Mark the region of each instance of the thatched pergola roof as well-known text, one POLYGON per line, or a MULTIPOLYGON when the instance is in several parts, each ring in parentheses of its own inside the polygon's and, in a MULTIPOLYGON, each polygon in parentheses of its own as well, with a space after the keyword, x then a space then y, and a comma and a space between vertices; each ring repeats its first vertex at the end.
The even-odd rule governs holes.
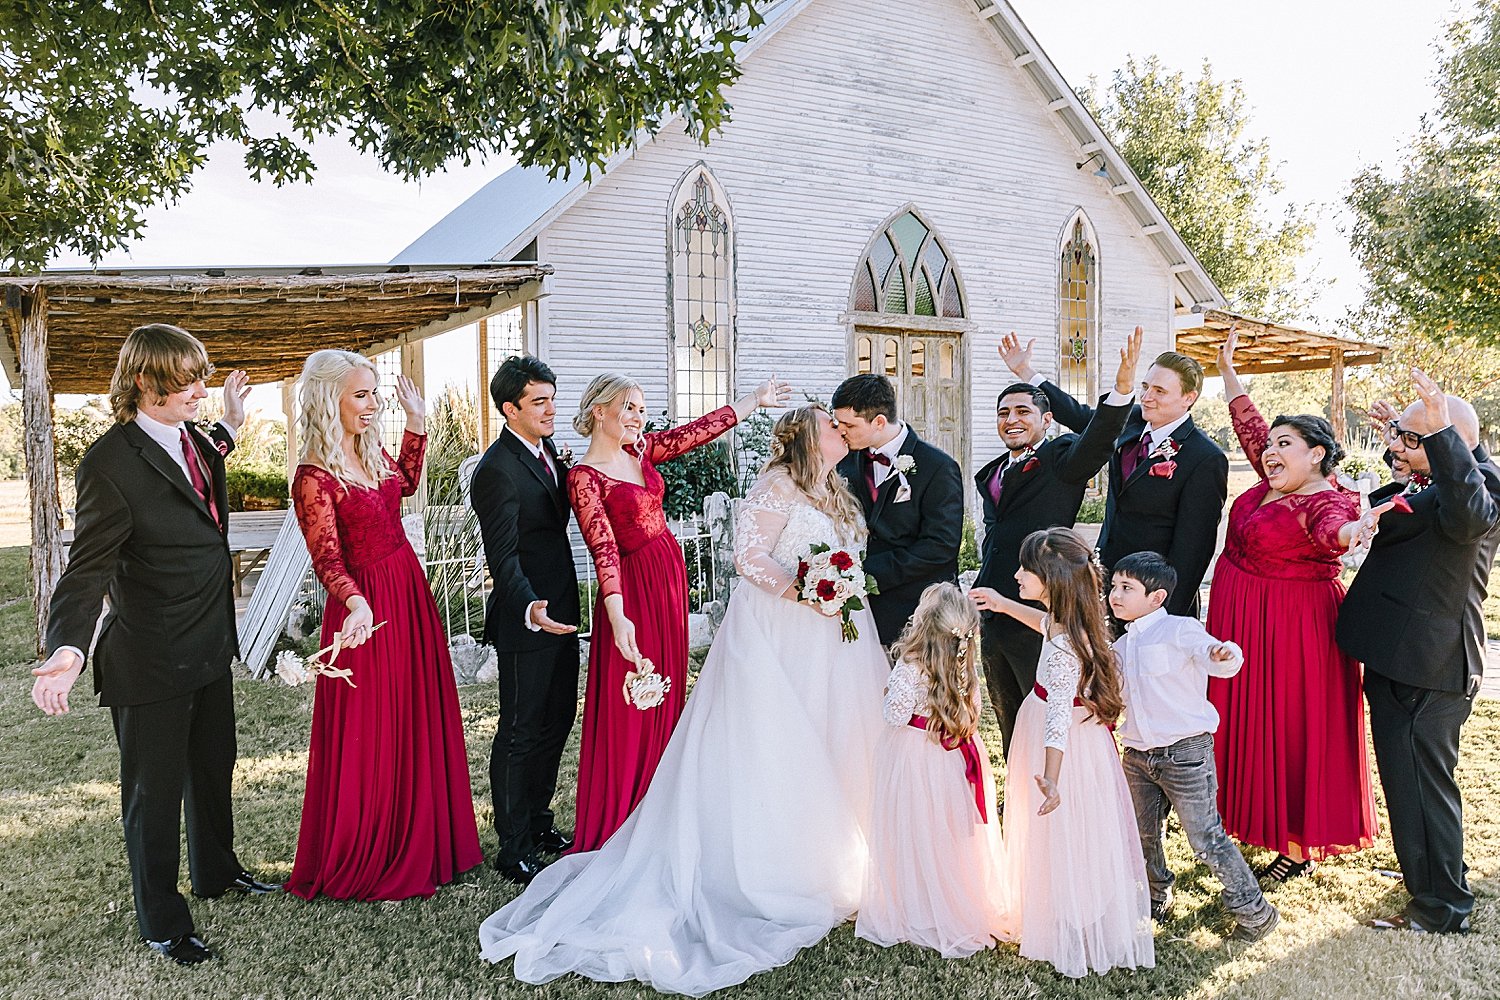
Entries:
POLYGON ((1208 374, 1217 375, 1217 353, 1231 325, 1238 325, 1239 337, 1234 366, 1243 375, 1330 369, 1379 363, 1390 349, 1386 346, 1322 333, 1299 327, 1253 319, 1224 310, 1210 309, 1194 315, 1198 324, 1177 330, 1176 349, 1200 362, 1208 374))
POLYGON ((43 294, 46 303, 47 365, 53 393, 94 393, 106 391, 124 338, 134 326, 165 321, 182 327, 204 341, 218 370, 245 369, 256 384, 295 377, 309 353, 322 348, 342 348, 364 353, 416 340, 477 320, 497 307, 496 302, 552 272, 546 264, 485 262, 477 264, 219 268, 215 267, 48 271, 31 275, 0 277, 9 307, 0 350, 0 360, 13 386, 21 386, 19 298, 43 294))

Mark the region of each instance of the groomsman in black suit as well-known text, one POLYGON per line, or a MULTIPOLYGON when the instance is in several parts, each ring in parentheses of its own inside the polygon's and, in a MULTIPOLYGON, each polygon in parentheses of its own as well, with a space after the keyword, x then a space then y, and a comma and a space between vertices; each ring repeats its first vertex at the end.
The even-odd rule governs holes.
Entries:
MULTIPOLYGON (((1178 585, 1166 604, 1169 614, 1198 616, 1198 591, 1217 548, 1217 529, 1227 495, 1228 461, 1222 449, 1195 427, 1189 412, 1201 393, 1205 374, 1199 363, 1174 351, 1160 354, 1139 384, 1139 403, 1132 408, 1110 459, 1105 519, 1098 542, 1106 577, 1117 560, 1136 551, 1154 551, 1164 556, 1178 574, 1178 585)), ((1056 420, 1073 431, 1083 431, 1095 411, 1038 374, 1030 362, 1034 339, 1023 349, 1013 333, 1002 339, 1002 357, 1017 377, 1040 386, 1050 399, 1056 420)))
POLYGON ((579 658, 578 622, 580 610, 577 577, 567 531, 570 515, 566 484, 567 463, 553 442, 556 380, 551 368, 532 356, 513 356, 504 361, 491 381, 490 393, 507 424, 476 467, 471 486, 471 503, 477 515, 493 588, 486 610, 485 638, 498 651, 499 719, 489 764, 495 825, 500 845, 494 866, 510 881, 526 885, 544 865, 540 853, 561 853, 573 845, 570 837, 556 830, 551 806, 562 755, 576 717, 579 658))
POLYGON ((68 563, 52 597, 45 644, 50 656, 34 671, 33 701, 48 715, 65 714, 107 595, 110 609, 94 650, 94 689, 111 712, 119 750, 123 827, 139 932, 151 949, 185 966, 215 957, 195 933, 192 915, 178 888, 182 810, 186 806, 189 871, 194 895, 212 898, 230 891, 258 895, 279 889, 247 873, 234 853, 231 785, 237 750, 230 662, 238 654, 223 462, 243 421, 248 379, 243 371, 232 372, 224 384, 224 418, 206 435, 194 425, 212 370, 203 344, 179 328, 157 323, 134 330, 124 341, 109 396, 117 422, 92 445, 77 468, 76 529, 68 563))
MULTIPOLYGON (((1082 434, 1067 433, 1047 438, 1054 417, 1047 393, 1025 381, 1004 388, 997 401, 997 430, 1007 451, 983 467, 975 477, 985 526, 982 563, 974 585, 991 588, 1012 599, 1020 600, 1016 575, 1021 541, 1033 531, 1074 524, 1089 481, 1106 463, 1131 408, 1142 334, 1138 326, 1122 350, 1113 390, 1096 409, 1082 434)), ((1035 684, 1042 635, 1009 616, 985 612, 983 652, 987 683, 1007 754, 1019 706, 1035 684)))
POLYGON ((869 530, 864 569, 875 578, 880 591, 870 601, 881 643, 887 647, 899 637, 928 584, 956 580, 963 516, 962 471, 953 458, 919 438, 913 429, 898 419, 895 389, 889 379, 878 374, 861 374, 843 381, 832 396, 833 415, 851 452, 837 466, 861 504, 869 530))
MULTIPOLYGON (((1463 859, 1462 799, 1455 775, 1461 729, 1479 689, 1486 654, 1482 606, 1500 538, 1500 470, 1479 444, 1479 422, 1471 404, 1443 393, 1423 372, 1412 371, 1419 398, 1392 425, 1392 456, 1409 467, 1411 479, 1403 492, 1411 512, 1390 511, 1380 518, 1380 528, 1340 610, 1336 635, 1342 650, 1365 663, 1364 688, 1370 708, 1372 742, 1388 806, 1391 837, 1411 901, 1401 913, 1369 921, 1372 927, 1440 933, 1468 932, 1474 902, 1463 859)), ((1404 490, 1395 484, 1370 497, 1377 504, 1404 490)))

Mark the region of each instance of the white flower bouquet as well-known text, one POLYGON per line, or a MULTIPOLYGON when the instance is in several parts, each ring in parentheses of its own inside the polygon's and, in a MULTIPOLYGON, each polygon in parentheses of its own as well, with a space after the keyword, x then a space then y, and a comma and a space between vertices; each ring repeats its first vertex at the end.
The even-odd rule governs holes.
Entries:
MULTIPOLYGON (((334 643, 304 658, 289 650, 284 650, 277 655, 275 662, 275 674, 289 686, 298 686, 320 675, 344 680, 351 687, 356 687, 349 669, 336 667, 335 662, 342 648, 342 636, 336 632, 334 643), (329 653, 329 658, 326 663, 320 658, 329 653)), ((387 622, 379 622, 372 627, 371 635, 382 627, 387 622)))
POLYGON ((845 549, 835 549, 824 542, 812 545, 807 557, 799 561, 796 583, 799 599, 825 615, 841 617, 842 622, 841 637, 844 642, 852 642, 858 638, 858 631, 852 620, 853 612, 865 608, 865 598, 879 592, 875 580, 862 569, 862 554, 856 555, 845 549))

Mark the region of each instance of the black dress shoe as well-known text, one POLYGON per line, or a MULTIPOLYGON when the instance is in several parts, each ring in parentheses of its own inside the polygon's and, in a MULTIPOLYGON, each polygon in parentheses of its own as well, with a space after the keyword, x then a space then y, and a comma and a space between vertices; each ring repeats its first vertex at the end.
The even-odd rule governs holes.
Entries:
POLYGON ((189 934, 161 941, 144 939, 146 944, 154 951, 180 965, 196 965, 211 960, 216 957, 196 935, 189 934))
POLYGON ((573 847, 574 839, 560 832, 554 827, 538 835, 535 839, 537 849, 544 852, 555 854, 565 853, 573 847))
POLYGON ((507 864, 496 864, 496 868, 499 874, 508 881, 520 885, 528 885, 541 870, 545 867, 545 863, 534 855, 528 855, 513 863, 507 864))
POLYGON ((283 890, 283 883, 271 883, 260 881, 249 873, 242 870, 228 885, 216 892, 200 892, 194 888, 193 893, 196 897, 208 899, 218 898, 231 891, 249 895, 265 895, 283 890))

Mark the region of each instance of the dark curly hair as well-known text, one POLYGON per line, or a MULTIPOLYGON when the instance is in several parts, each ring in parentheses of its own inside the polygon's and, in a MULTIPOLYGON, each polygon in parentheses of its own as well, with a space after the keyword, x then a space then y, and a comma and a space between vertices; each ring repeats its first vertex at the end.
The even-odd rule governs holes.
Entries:
POLYGON ((1320 465, 1320 471, 1323 476, 1330 476, 1345 456, 1345 450, 1335 437, 1330 421, 1320 416, 1303 414, 1297 415, 1278 415, 1271 424, 1272 431, 1281 426, 1288 426, 1304 440, 1309 447, 1322 447, 1325 453, 1320 465))

